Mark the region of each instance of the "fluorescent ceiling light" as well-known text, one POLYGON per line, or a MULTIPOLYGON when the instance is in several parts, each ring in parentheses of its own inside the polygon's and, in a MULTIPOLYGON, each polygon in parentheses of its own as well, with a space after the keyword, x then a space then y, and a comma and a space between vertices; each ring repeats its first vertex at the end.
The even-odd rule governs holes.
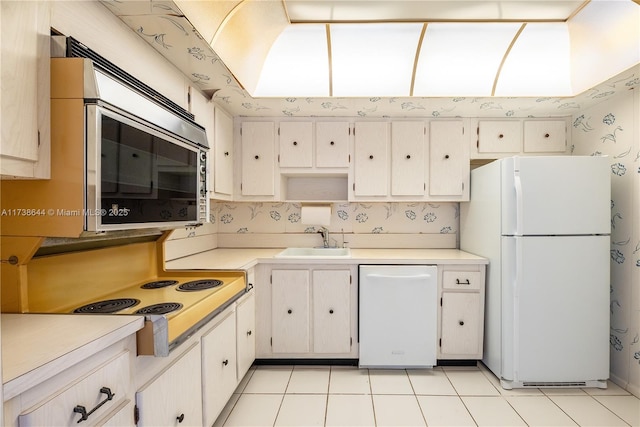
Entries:
POLYGON ((330 24, 333 80, 333 96, 352 96, 357 97, 380 96, 405 96, 409 94, 415 57, 422 24, 394 24, 330 24))
POLYGON ((322 24, 311 24, 307 25, 290 26, 285 29, 274 43, 265 61, 254 95, 260 97, 278 97, 283 95, 299 97, 329 96, 329 62, 326 27, 322 24))
POLYGON ((490 96, 494 82, 503 59, 521 24, 515 23, 434 23, 428 25, 422 45, 417 66, 413 96, 490 96))
POLYGON ((572 96, 570 77, 570 53, 569 32, 566 23, 539 23, 527 25, 515 42, 509 54, 506 59, 497 82, 495 96, 572 96))

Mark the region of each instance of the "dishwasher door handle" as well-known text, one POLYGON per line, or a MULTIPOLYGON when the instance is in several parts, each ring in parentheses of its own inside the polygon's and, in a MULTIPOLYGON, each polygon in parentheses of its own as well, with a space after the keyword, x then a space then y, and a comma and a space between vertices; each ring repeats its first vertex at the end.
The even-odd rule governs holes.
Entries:
POLYGON ((377 279, 424 279, 432 277, 433 276, 429 274, 409 275, 387 275, 383 274, 371 273, 372 274, 367 274, 366 277, 377 279))

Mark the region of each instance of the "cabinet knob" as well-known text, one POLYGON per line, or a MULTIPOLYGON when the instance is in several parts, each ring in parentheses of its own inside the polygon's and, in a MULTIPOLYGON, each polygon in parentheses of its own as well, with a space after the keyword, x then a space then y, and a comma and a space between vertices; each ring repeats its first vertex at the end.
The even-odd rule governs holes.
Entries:
POLYGON ((332 310, 331 308, 329 311, 330 314, 333 314, 334 312, 333 308, 332 310))
POLYGON ((182 423, 183 422, 185 417, 183 412, 182 414, 181 414, 176 418, 178 422, 178 423, 182 423))
POLYGON ((499 134, 498 137, 500 139, 501 139, 505 136, 503 134, 499 134))
POLYGON ((229 362, 228 359, 224 359, 226 360, 223 360, 222 364, 225 366, 227 366, 229 362))
POLYGON ((293 141, 293 145, 296 146, 297 146, 298 142, 297 144, 297 141, 293 141))
POLYGON ((374 157, 375 156, 371 155, 370 154, 369 159, 373 159, 374 157))
POLYGON ((229 156, 229 152, 227 151, 225 152, 224 153, 225 156, 229 156))
POLYGON ((248 331, 247 332, 247 336, 251 336, 252 335, 252 331, 250 330, 248 331))
POLYGON ((464 321, 460 320, 459 323, 460 326, 463 326, 464 325, 464 321))
POLYGON ((335 145, 335 142, 334 141, 330 141, 330 145, 335 145))
POLYGON ((259 155, 255 155, 254 159, 255 158, 257 161, 259 159, 259 155))
POLYGON ((445 159, 449 159, 450 157, 448 154, 444 156, 445 159))
POLYGON ((290 310, 289 308, 287 311, 288 314, 291 314, 292 312, 291 308, 290 310))
POLYGON ((411 155, 406 155, 406 159, 410 159, 411 157, 411 155))
POLYGON ((545 138, 549 138, 550 136, 549 132, 548 134, 547 132, 544 136, 545 138))

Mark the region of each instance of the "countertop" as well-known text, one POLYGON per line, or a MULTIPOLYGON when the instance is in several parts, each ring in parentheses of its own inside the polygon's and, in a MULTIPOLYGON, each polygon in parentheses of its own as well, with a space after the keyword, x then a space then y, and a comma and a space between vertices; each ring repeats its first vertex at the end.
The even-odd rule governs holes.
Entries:
POLYGON ((48 314, 14 314, 2 313, 1 318, 3 399, 7 400, 12 398, 58 373, 74 365, 88 357, 133 334, 143 327, 144 317, 139 316, 48 314))
POLYGON ((377 264, 388 263, 427 264, 488 264, 488 259, 456 249, 361 249, 355 248, 351 249, 351 257, 347 258, 275 258, 275 256, 285 248, 260 248, 226 249, 222 248, 207 251, 167 262, 165 268, 169 270, 178 269, 248 269, 254 266, 259 262, 280 263, 288 263, 295 262, 309 264, 377 264))

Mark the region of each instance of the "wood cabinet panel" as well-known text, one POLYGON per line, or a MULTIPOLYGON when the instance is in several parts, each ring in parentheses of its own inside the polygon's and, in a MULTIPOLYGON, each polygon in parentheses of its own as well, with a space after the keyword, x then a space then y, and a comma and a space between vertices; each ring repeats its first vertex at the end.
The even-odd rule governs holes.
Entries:
POLYGON ((424 122, 393 122, 391 132, 391 196, 424 196, 425 190, 425 126, 424 122))
POLYGON ((442 331, 441 352, 444 354, 466 354, 473 355, 477 353, 481 347, 481 337, 479 333, 479 324, 482 320, 480 313, 480 293, 463 293, 443 292, 442 297, 442 331))
POLYGON ((350 281, 351 275, 349 270, 314 270, 312 274, 313 324, 313 353, 349 353, 351 349, 351 309, 350 304, 351 296, 350 281))
POLYGON ((468 153, 465 149, 464 128, 462 121, 431 121, 430 126, 429 191, 430 196, 462 196, 464 192, 464 184, 469 174, 469 162, 468 153))
POLYGON ((275 137, 274 122, 243 122, 241 141, 242 148, 241 193, 244 196, 275 196, 275 149, 274 145, 275 137))
POLYGON ((388 126, 388 122, 356 122, 355 130, 354 182, 355 186, 354 191, 355 196, 386 196, 388 192, 389 171, 388 148, 389 143, 388 126))
POLYGON ((563 120, 546 120, 542 121, 534 120, 528 120, 524 122, 524 152, 529 153, 552 152, 564 152, 566 149, 566 122, 563 120))
POLYGON ((233 196, 233 118, 219 108, 215 108, 214 117, 215 124, 214 127, 214 143, 213 150, 209 152, 213 154, 213 171, 211 174, 213 181, 212 189, 214 194, 220 194, 229 196, 233 196))
POLYGON ((350 130, 348 122, 316 122, 316 166, 320 168, 343 167, 348 167, 350 158, 349 153, 349 140, 350 130))
POLYGON ((310 279, 308 270, 272 270, 271 296, 272 348, 273 353, 306 353, 310 351, 309 328, 310 316, 309 303, 310 279))
POLYGON ((313 122, 280 122, 279 133, 280 167, 294 167, 309 168, 313 166, 313 122))

